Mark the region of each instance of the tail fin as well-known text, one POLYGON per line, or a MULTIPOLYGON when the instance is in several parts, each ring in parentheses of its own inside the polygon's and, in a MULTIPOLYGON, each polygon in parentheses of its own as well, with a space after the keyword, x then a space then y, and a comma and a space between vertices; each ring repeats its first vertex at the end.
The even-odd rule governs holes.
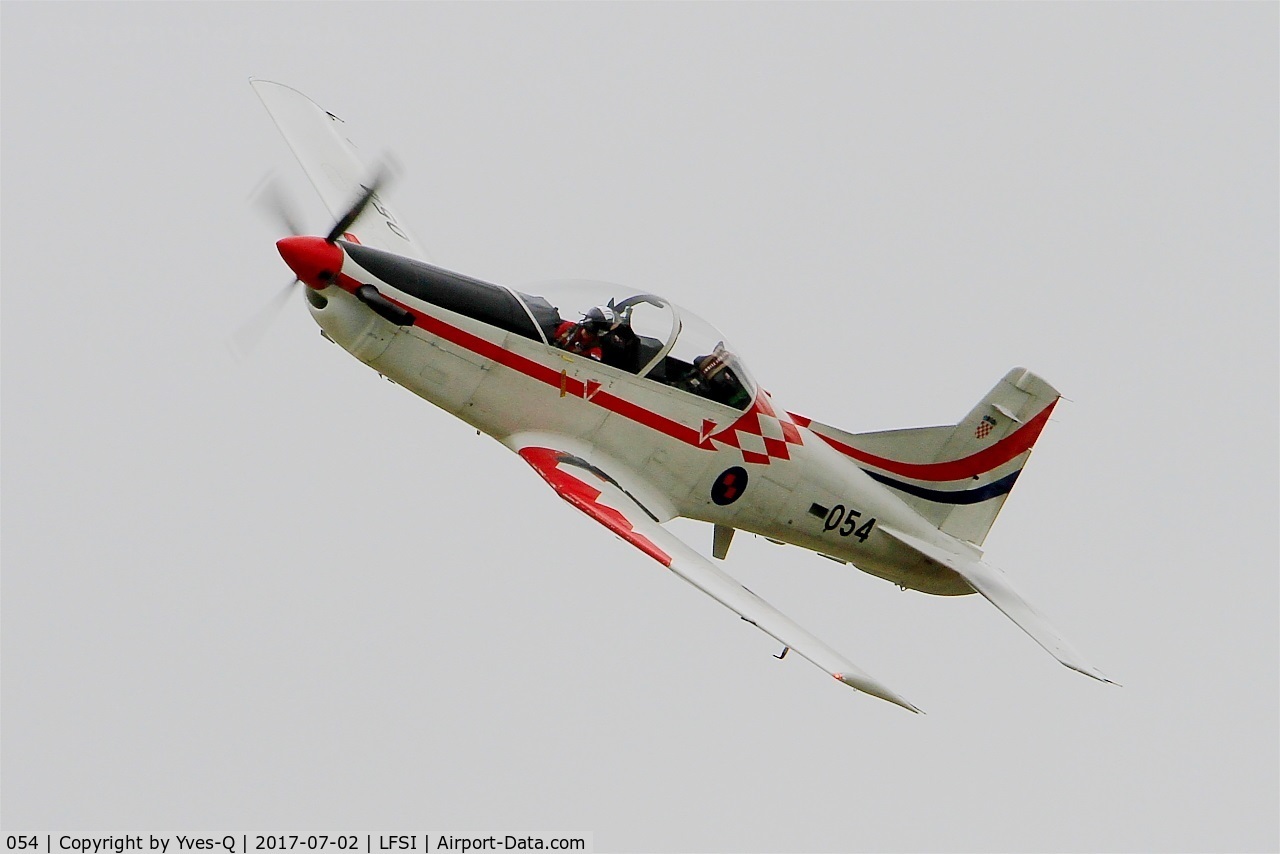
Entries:
POLYGON ((943 531, 978 546, 982 544, 1060 396, 1052 386, 1026 369, 1014 368, 957 425, 851 434, 813 421, 808 427, 838 450, 855 460, 871 477, 892 488, 904 500, 943 531))

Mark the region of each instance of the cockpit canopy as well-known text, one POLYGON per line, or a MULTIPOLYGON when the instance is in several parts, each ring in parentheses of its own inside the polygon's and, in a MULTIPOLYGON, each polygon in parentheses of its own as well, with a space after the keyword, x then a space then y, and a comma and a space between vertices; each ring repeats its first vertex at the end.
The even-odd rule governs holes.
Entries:
POLYGON ((749 406, 757 389, 735 352, 708 322, 658 296, 605 283, 577 280, 536 286, 537 295, 490 284, 419 261, 340 239, 337 244, 362 268, 405 294, 518 335, 582 354, 619 369, 743 411, 749 406))
POLYGON ((592 353, 605 364, 717 402, 741 410, 749 406, 756 388, 734 351, 711 325, 692 313, 659 296, 598 282, 572 281, 537 286, 538 295, 517 292, 551 345, 572 348, 580 339, 579 327, 587 326, 592 337, 598 339, 598 352, 592 353))

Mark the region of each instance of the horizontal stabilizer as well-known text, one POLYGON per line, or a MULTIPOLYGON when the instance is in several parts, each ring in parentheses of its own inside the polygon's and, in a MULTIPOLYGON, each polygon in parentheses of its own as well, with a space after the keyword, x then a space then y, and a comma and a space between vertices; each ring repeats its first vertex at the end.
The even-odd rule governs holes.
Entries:
POLYGON ((1098 680, 1112 684, 1117 684, 1092 665, 1029 603, 1011 586, 1004 572, 979 560, 952 552, 940 546, 898 531, 883 527, 882 531, 917 552, 945 566, 963 577, 974 590, 986 598, 1065 666, 1098 680))

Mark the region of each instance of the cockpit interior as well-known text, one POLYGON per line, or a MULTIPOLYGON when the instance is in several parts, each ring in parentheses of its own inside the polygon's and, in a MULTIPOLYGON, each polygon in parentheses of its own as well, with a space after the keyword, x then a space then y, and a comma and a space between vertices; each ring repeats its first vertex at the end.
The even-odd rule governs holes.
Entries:
POLYGON ((618 297, 616 287, 579 283, 567 286, 549 285, 542 296, 516 292, 538 323, 549 344, 595 359, 616 368, 742 411, 750 405, 754 390, 735 352, 727 346, 723 337, 699 317, 654 294, 630 293, 618 297), (586 338, 593 346, 583 350, 582 339, 586 338))

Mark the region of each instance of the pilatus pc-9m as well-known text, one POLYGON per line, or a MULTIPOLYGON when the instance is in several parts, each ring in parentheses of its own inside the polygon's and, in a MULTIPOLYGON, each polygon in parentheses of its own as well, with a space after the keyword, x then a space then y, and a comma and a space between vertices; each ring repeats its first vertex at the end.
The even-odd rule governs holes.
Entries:
POLYGON ((1004 573, 983 562, 981 546, 1060 396, 1046 381, 1021 367, 1010 371, 955 425, 854 434, 789 412, 759 385, 728 339, 706 322, 661 295, 619 287, 572 284, 526 293, 435 267, 378 192, 380 185, 349 143, 339 120, 290 87, 256 79, 251 83, 336 221, 328 236, 285 236, 277 250, 303 285, 310 313, 325 335, 367 366, 501 442, 522 458, 561 498, 781 643, 849 686, 912 710, 917 708, 753 593, 662 526, 677 515, 713 524, 713 557, 724 560, 736 530, 803 547, 916 591, 945 596, 980 593, 1067 667, 1105 681, 1011 585, 1004 573))

